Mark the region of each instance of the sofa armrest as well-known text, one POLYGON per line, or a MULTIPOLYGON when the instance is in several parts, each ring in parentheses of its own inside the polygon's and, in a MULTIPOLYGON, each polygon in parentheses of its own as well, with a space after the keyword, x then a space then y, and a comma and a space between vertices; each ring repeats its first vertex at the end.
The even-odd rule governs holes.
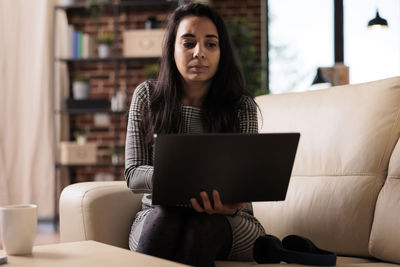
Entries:
POLYGON ((125 181, 115 181, 111 182, 93 182, 77 183, 66 187, 62 192, 60 199, 60 237, 62 242, 66 242, 86 240, 93 240, 112 245, 124 248, 128 248, 128 240, 131 227, 135 215, 141 208, 141 194, 133 194, 127 187, 125 181))

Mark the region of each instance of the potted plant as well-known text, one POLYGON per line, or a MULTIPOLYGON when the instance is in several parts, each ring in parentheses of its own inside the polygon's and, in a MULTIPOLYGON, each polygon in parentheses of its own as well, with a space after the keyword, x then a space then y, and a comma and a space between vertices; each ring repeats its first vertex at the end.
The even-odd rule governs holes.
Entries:
POLYGON ((79 129, 75 131, 74 130, 73 134, 76 141, 79 145, 83 145, 86 144, 87 138, 87 131, 84 129, 79 129))
POLYGON ((255 32, 251 30, 255 24, 242 17, 234 17, 233 19, 227 22, 228 30, 231 35, 232 41, 237 50, 238 54, 238 58, 241 64, 247 85, 248 87, 254 95, 268 94, 269 92, 267 88, 261 88, 261 66, 257 62, 258 55, 257 54, 257 49, 253 42, 255 37, 255 32))
POLYGON ((73 81, 72 92, 73 90, 73 99, 78 100, 89 99, 90 97, 90 85, 89 81, 90 81, 88 77, 81 75, 82 76, 77 76, 73 81))
POLYGON ((100 35, 99 34, 98 41, 99 44, 98 49, 98 53, 100 58, 105 58, 110 56, 110 48, 113 42, 113 35, 109 33, 104 33, 100 35))
POLYGON ((144 74, 147 79, 149 79, 156 80, 158 76, 160 68, 159 64, 149 64, 151 65, 147 65, 144 69, 144 74))
POLYGON ((118 147, 115 147, 110 150, 112 164, 116 165, 117 164, 118 164, 123 153, 124 152, 122 148, 118 147))

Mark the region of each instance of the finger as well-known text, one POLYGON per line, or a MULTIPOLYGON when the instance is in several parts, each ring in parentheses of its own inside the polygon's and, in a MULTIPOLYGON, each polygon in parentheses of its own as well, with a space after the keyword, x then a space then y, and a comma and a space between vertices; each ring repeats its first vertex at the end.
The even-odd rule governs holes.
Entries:
POLYGON ((209 214, 213 214, 214 212, 209 199, 207 193, 204 191, 200 193, 200 195, 202 199, 203 203, 203 207, 205 211, 209 214))
POLYGON ((214 206, 214 210, 218 211, 222 211, 224 207, 224 206, 221 201, 219 193, 217 190, 213 190, 212 195, 213 193, 214 206))
POLYGON ((233 203, 228 205, 233 208, 238 208, 246 206, 245 205, 245 203, 233 203))
POLYGON ((242 207, 242 203, 231 203, 233 204, 228 204, 224 205, 224 213, 227 213, 224 215, 232 215, 238 212, 240 207, 242 207))
POLYGON ((204 210, 198 202, 196 198, 191 198, 190 201, 192 205, 192 206, 196 211, 201 213, 205 211, 204 210))

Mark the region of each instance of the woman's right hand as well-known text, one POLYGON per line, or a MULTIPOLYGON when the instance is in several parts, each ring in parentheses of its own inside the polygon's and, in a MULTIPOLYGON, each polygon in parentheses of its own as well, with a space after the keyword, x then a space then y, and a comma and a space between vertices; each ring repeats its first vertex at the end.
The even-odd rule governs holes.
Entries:
POLYGON ((202 200, 203 204, 203 206, 201 206, 198 202, 196 198, 191 198, 190 201, 194 209, 198 212, 205 212, 210 215, 214 214, 227 215, 233 215, 237 212, 239 208, 244 206, 245 204, 244 203, 224 204, 222 202, 220 198, 219 192, 217 190, 213 190, 212 194, 214 202, 214 206, 213 207, 207 193, 204 191, 200 193, 200 196, 202 200))

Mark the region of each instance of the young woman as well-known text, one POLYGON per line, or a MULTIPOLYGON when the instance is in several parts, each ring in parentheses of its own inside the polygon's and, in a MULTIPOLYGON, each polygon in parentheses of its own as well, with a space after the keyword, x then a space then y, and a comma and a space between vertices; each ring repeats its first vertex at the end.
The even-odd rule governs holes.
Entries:
POLYGON ((158 82, 144 82, 137 87, 132 98, 129 115, 126 144, 126 164, 125 177, 129 188, 135 193, 145 193, 142 200, 142 210, 137 214, 133 223, 129 239, 129 245, 131 250, 196 266, 213 266, 216 259, 243 260, 253 260, 253 243, 260 235, 264 235, 265 231, 253 215, 251 203, 222 204, 218 191, 214 190, 211 197, 205 192, 199 192, 202 204, 193 197, 190 208, 152 206, 151 201, 153 166, 153 134, 181 133, 186 134, 216 132, 231 132, 256 133, 258 129, 256 105, 252 98, 245 91, 244 79, 234 53, 231 41, 224 22, 220 15, 211 8, 201 4, 189 4, 178 8, 168 19, 158 82))

